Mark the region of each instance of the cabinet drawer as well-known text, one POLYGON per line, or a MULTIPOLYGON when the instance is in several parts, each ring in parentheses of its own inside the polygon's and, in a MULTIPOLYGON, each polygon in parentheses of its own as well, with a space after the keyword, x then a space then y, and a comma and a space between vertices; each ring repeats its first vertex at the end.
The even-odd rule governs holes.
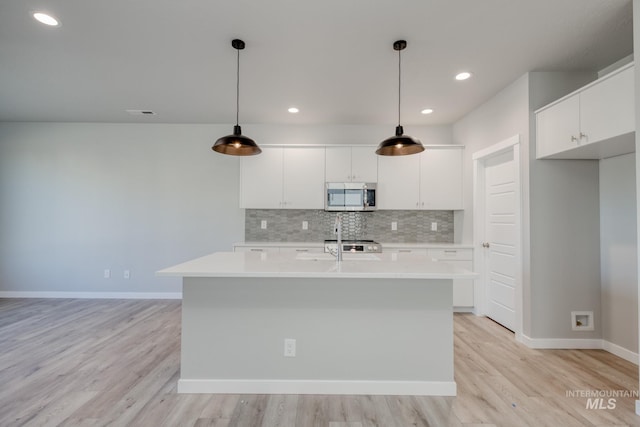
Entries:
POLYGON ((318 247, 280 247, 280 252, 284 252, 305 253, 320 253, 324 252, 324 248, 318 247))
POLYGON ((233 248, 235 252, 279 252, 281 248, 270 246, 237 246, 233 248))
POLYGON ((428 255, 432 258, 440 261, 451 260, 473 260, 473 249, 428 249, 428 255))
POLYGON ((427 255, 427 249, 413 248, 393 248, 391 249, 383 249, 383 252, 387 253, 406 254, 423 255, 427 255))

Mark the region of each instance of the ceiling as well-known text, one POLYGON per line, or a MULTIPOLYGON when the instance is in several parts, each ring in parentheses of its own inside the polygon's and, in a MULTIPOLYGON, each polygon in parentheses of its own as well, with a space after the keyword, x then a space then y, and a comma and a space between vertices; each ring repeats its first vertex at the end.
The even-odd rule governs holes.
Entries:
POLYGON ((398 55, 391 46, 396 39, 407 39, 408 47, 402 53, 402 123, 412 125, 451 124, 528 71, 599 70, 632 53, 632 0, 214 0, 0 0, 0 121, 125 122, 178 123, 235 123, 236 53, 230 43, 233 38, 243 38, 247 48, 240 53, 240 124, 396 124, 398 95, 398 55), (58 17, 62 25, 56 28, 43 26, 31 17, 33 11, 46 11, 58 17), (454 75, 463 69, 473 73, 471 80, 455 82, 454 75), (126 109, 154 110, 154 116, 130 116, 126 109), (289 106, 297 106, 301 111, 294 115, 287 112, 289 106), (424 107, 436 110, 430 115, 419 114, 424 107))

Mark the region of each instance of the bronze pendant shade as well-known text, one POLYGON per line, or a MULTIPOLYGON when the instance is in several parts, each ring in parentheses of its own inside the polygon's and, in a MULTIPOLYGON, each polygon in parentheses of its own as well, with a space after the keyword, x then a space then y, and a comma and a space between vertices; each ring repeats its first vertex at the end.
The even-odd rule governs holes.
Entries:
POLYGON ((245 44, 242 40, 234 39, 231 46, 237 50, 237 74, 236 97, 236 124, 234 127, 233 134, 222 137, 217 140, 211 149, 217 152, 228 155, 243 156, 255 155, 261 153, 261 150, 254 140, 241 134, 241 127, 239 123, 239 51, 245 48, 245 44))
POLYGON ((399 40, 393 43, 394 50, 398 51, 398 124, 396 128, 395 135, 386 139, 380 143, 375 154, 381 155, 392 156, 416 154, 425 150, 422 144, 418 139, 404 134, 403 128, 400 123, 401 77, 401 61, 400 52, 406 48, 407 44, 406 40, 399 40))

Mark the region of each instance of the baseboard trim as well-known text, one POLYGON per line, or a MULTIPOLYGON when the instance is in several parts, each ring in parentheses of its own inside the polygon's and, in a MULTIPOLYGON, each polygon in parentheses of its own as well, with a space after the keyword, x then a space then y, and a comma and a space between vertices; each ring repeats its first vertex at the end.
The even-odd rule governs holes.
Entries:
POLYGON ((47 292, 35 291, 31 292, 27 291, 0 291, 0 298, 53 298, 76 299, 182 299, 182 292, 91 292, 47 292))
POLYGON ((430 396, 456 396, 456 382, 424 381, 332 381, 310 380, 249 380, 179 379, 178 384, 178 393, 238 394, 316 394, 339 395, 407 395, 430 396))
POLYGON ((566 339, 544 338, 540 339, 536 338, 531 338, 523 334, 521 338, 524 344, 531 348, 538 349, 603 349, 602 339, 566 339))
POLYGON ((636 365, 639 365, 639 355, 618 345, 602 339, 535 339, 521 334, 519 341, 530 348, 539 349, 601 349, 609 352, 636 365))
POLYGON ((474 307, 462 307, 454 306, 453 308, 453 312, 456 313, 474 313, 474 307))
POLYGON ((634 364, 638 366, 639 357, 638 353, 634 353, 634 352, 613 343, 603 340, 603 349, 634 364))

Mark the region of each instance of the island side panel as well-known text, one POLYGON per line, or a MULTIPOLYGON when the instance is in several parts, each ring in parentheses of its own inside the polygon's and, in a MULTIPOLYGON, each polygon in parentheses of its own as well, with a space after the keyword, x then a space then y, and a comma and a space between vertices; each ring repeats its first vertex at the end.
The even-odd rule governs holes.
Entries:
MULTIPOLYGON (((431 279, 255 278, 185 278, 183 288, 183 307, 181 378, 182 391, 195 391, 184 384, 202 384, 204 390, 219 392, 240 392, 245 389, 234 387, 239 384, 249 387, 248 392, 287 392, 288 388, 278 388, 278 381, 305 383, 297 391, 340 393, 341 386, 353 382, 372 382, 379 384, 408 382, 453 384, 453 391, 439 394, 454 394, 453 357, 452 281, 431 279), (296 357, 283 357, 285 338, 296 339, 296 357), (313 389, 312 385, 328 381, 336 387, 313 389), (271 386, 251 390, 251 384, 267 384, 271 386), (214 388, 205 387, 218 381, 214 388)), ((425 394, 419 391, 408 393, 394 393, 390 387, 387 394, 425 394)))

